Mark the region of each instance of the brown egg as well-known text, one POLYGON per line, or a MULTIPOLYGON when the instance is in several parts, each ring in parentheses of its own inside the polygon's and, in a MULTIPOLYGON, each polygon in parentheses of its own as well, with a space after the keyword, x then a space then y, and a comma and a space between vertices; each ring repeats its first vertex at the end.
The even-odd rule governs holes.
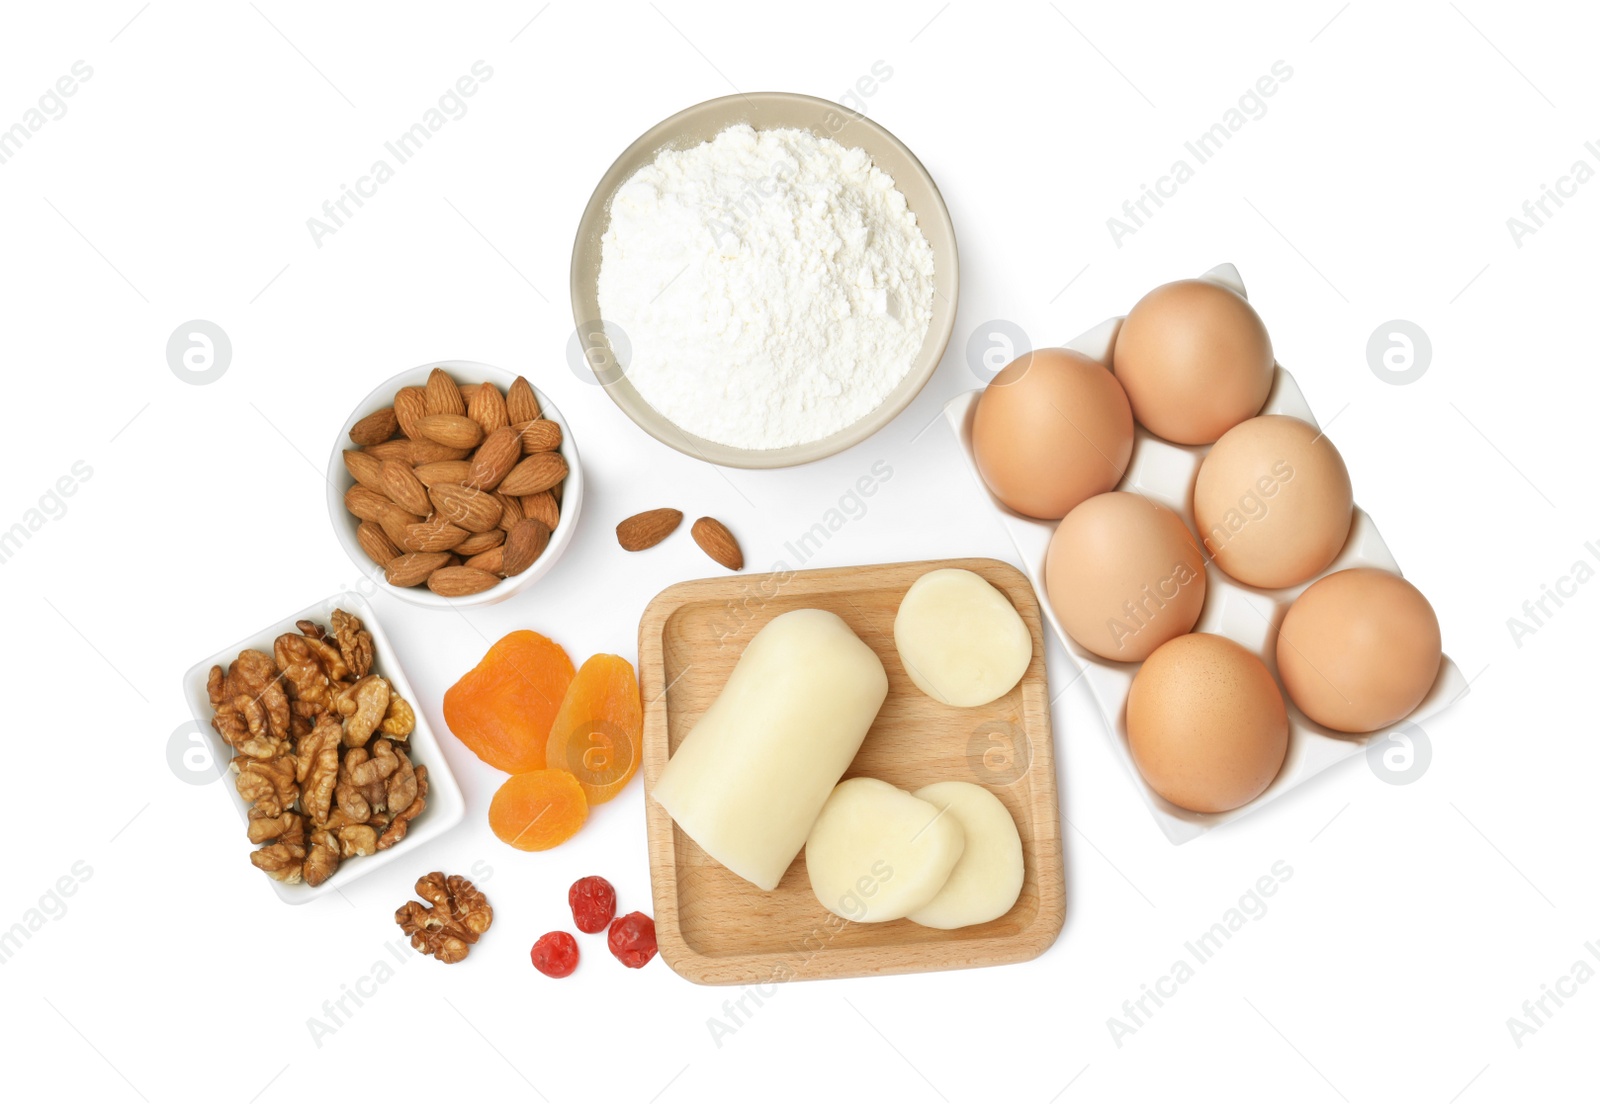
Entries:
POLYGON ((1128 400, 1116 378, 1101 364, 1067 349, 1043 349, 1024 354, 1008 365, 988 385, 978 403, 973 422, 973 448, 978 469, 989 488, 1008 508, 1035 518, 1059 519, 1088 497, 1113 489, 1121 478, 1131 457, 1134 424, 1128 400))
POLYGON ((1060 523, 1049 546, 1045 575, 1048 600, 1067 633, 1084 648, 1112 661, 1139 661, 1149 656, 1160 644, 1192 630, 1200 614, 1206 591, 1204 557, 1189 530, 1175 513, 1132 492, 1107 492, 1084 501, 1060 523))
POLYGON ((1196 812, 1215 813, 1234 809, 1258 797, 1275 778, 1285 759, 1288 741, 1287 715, 1282 695, 1262 661, 1232 639, 1210 634, 1188 634, 1167 642, 1149 657, 1134 678, 1127 702, 1127 724, 1131 754, 1142 776, 1155 792, 1173 804, 1196 812))
POLYGON ((1357 568, 1336 572, 1315 582, 1292 604, 1282 623, 1276 646, 1278 671, 1292 702, 1312 720, 1331 729, 1362 734, 1387 727, 1410 715, 1432 688, 1441 665, 1441 632, 1435 612, 1421 592, 1398 575, 1377 569, 1357 568))
POLYGON ((1147 294, 1134 306, 1120 326, 1113 355, 1113 370, 1127 392, 1136 420, 1156 435, 1181 444, 1210 444, 1235 425, 1258 413, 1264 404, 1273 382, 1274 358, 1270 338, 1259 316, 1246 299, 1221 285, 1205 280, 1183 280, 1164 285, 1147 294))
POLYGON ((1309 580, 1327 568, 1343 548, 1351 525, 1352 492, 1349 474, 1336 447, 1312 425, 1289 416, 1271 415, 1250 419, 1230 429, 1218 440, 1200 466, 1194 489, 1194 515, 1200 536, 1216 565, 1238 581, 1260 588, 1283 588, 1309 580))

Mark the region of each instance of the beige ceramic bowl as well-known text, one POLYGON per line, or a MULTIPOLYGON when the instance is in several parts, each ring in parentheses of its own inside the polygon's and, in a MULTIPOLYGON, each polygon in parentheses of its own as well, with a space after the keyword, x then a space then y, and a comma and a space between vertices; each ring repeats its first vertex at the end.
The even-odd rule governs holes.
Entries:
POLYGON ((628 147, 601 178, 580 221, 571 263, 571 299, 581 355, 621 409, 650 435, 677 450, 719 465, 743 468, 776 468, 806 463, 834 454, 861 442, 886 425, 907 406, 934 373, 949 340, 955 320, 958 283, 957 245, 949 215, 935 182, 914 154, 888 131, 862 115, 831 101, 792 93, 766 92, 733 95, 700 103, 657 124, 628 147), (876 166, 889 174, 905 197, 934 253, 936 297, 927 338, 910 372, 876 410, 849 427, 818 441, 774 450, 756 450, 727 446, 686 432, 648 405, 624 374, 616 372, 616 359, 599 310, 597 289, 602 237, 609 224, 611 199, 618 188, 665 149, 684 149, 710 140, 727 127, 745 123, 756 129, 799 128, 866 151, 876 166))

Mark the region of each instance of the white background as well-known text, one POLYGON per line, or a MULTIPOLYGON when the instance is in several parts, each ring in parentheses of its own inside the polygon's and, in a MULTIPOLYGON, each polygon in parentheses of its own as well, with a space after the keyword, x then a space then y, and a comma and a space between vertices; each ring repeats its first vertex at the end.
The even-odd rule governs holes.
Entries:
POLYGON ((29 1099, 72 1087, 100 1102, 652 1101, 819 1099, 1046 1103, 1155 1101, 1493 1103, 1591 1094, 1600 982, 1587 983, 1519 1046, 1506 1024, 1600 940, 1594 849, 1594 641, 1600 584, 1587 584, 1519 645, 1506 625, 1600 540, 1592 482, 1595 258, 1600 182, 1588 183, 1519 247, 1505 223, 1597 141, 1594 15, 1542 4, 1085 5, 629 5, 511 2, 444 17, 431 6, 124 3, 10 6, 0 36, 0 127, 16 122, 80 58, 94 75, 0 171, 6 459, 0 530, 19 520, 80 459, 93 475, 0 571, 7 622, 6 862, 0 930, 20 920, 80 860, 93 874, 0 970, 7 1087, 29 1099), (414 857, 305 908, 285 908, 253 869, 222 785, 192 786, 169 771, 165 743, 186 715, 178 678, 198 658, 358 579, 325 519, 322 464, 347 410, 379 380, 431 358, 469 357, 527 373, 573 424, 590 483, 581 531, 556 570, 516 602, 459 616, 374 600, 437 730, 441 692, 505 631, 534 626, 571 651, 634 654, 638 612, 665 585, 714 570, 684 534, 646 555, 625 555, 610 532, 622 516, 664 503, 726 519, 764 570, 878 459, 895 475, 811 565, 1014 553, 962 467, 940 407, 977 383, 963 351, 985 320, 1015 320, 1040 346, 1076 335, 1162 282, 1232 260, 1399 562, 1433 602, 1472 695, 1427 727, 1434 758, 1416 784, 1386 785, 1359 756, 1249 818, 1175 849, 1147 815, 1057 642, 1050 646, 1070 910, 1060 941, 1036 962, 982 971, 787 985, 719 1046, 706 1025, 736 993, 689 985, 658 961, 631 973, 588 940, 578 975, 553 983, 527 965, 532 939, 566 922, 566 885, 589 871, 611 878, 626 909, 649 908, 642 797, 637 783, 558 851, 523 856, 491 837, 484 812, 499 777, 444 736, 470 808, 463 826, 414 857), (582 205, 612 157, 659 118, 730 90, 785 89, 838 98, 879 60, 892 69, 865 109, 915 150, 938 180, 957 226, 964 268, 957 331, 937 376, 898 421, 852 452, 789 472, 716 471, 654 443, 566 367, 568 250, 582 205), (497 923, 467 963, 412 960, 319 1047, 306 1023, 380 959, 417 874, 485 864, 497 923), (305 225, 480 58, 495 71, 468 107, 335 235, 315 246, 305 225), (1294 77, 1142 230, 1116 245, 1105 223, 1281 59, 1294 77), (1294 878, 1137 1033, 1116 1043, 1106 1025, 1280 859, 1294 878), (175 326, 201 317, 232 336, 231 368, 204 388, 176 380, 163 351, 175 326), (1435 358, 1420 382, 1396 388, 1367 368, 1368 335, 1395 317, 1426 328, 1435 358))

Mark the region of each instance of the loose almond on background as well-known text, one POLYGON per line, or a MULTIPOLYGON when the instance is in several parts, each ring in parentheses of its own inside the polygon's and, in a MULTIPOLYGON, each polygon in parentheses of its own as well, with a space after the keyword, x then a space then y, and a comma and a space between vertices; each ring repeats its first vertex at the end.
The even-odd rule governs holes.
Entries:
POLYGON ((652 547, 662 541, 678 528, 683 518, 682 511, 671 508, 658 508, 638 513, 620 522, 615 530, 620 545, 626 550, 636 552, 652 547))
POLYGON ((736 540, 724 524, 712 517, 702 517, 692 525, 691 534, 702 550, 715 561, 727 568, 736 571, 741 570, 744 564, 742 552, 736 540))

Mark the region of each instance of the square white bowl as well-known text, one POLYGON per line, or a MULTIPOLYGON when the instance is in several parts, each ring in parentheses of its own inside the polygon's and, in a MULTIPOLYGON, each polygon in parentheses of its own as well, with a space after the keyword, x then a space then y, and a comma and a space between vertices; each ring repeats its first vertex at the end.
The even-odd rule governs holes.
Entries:
POLYGON ((366 856, 343 860, 335 874, 321 885, 288 884, 260 874, 286 904, 303 904, 349 884, 437 838, 461 823, 465 812, 464 797, 399 662, 398 656, 367 600, 355 592, 332 596, 284 619, 197 663, 183 676, 183 690, 199 732, 209 744, 214 763, 222 768, 219 780, 241 822, 238 864, 250 866, 248 854, 252 849, 244 832, 249 806, 237 792, 234 773, 226 767, 236 752, 208 725, 213 713, 205 685, 212 665, 228 666, 246 648, 256 648, 271 656, 273 641, 279 634, 296 631, 295 622, 305 618, 327 627, 336 607, 359 617, 374 641, 374 667, 413 708, 417 721, 409 742, 413 762, 427 767, 429 792, 424 810, 411 824, 405 837, 391 848, 366 856))
MULTIPOLYGON (((1045 601, 1041 606, 1049 623, 1085 677, 1119 755, 1160 828, 1172 843, 1180 844, 1253 811, 1370 744, 1444 710, 1465 695, 1469 685, 1451 658, 1444 656, 1433 688, 1408 718, 1372 734, 1345 734, 1315 724, 1284 694, 1289 721, 1289 743, 1283 767, 1268 788, 1250 802, 1227 812, 1206 814, 1185 810, 1158 796, 1138 772, 1129 749, 1125 705, 1138 663, 1108 661, 1079 646, 1065 631, 1047 598, 1045 576, 1046 552, 1058 523, 1028 518, 1008 509, 989 491, 978 472, 972 442, 972 418, 982 389, 954 397, 944 408, 974 480, 995 507, 1022 560, 1022 567, 1045 601)), ((1356 506, 1346 544, 1334 562, 1314 579, 1286 589, 1268 590, 1249 587, 1224 574, 1208 557, 1206 601, 1194 630, 1231 638, 1259 657, 1277 680, 1274 642, 1289 605, 1316 579, 1352 567, 1373 567, 1399 574, 1400 570, 1369 515, 1356 506)), ((1183 446, 1162 440, 1136 424, 1134 449, 1119 489, 1135 491, 1175 511, 1193 532, 1193 488, 1195 475, 1210 446, 1183 446)), ((1291 373, 1277 364, 1272 389, 1260 414, 1283 414, 1319 425, 1291 373)), ((1106 321, 1063 345, 1109 367, 1121 316, 1106 321)), ((1202 277, 1246 296, 1237 268, 1227 263, 1211 270, 1202 277)))

